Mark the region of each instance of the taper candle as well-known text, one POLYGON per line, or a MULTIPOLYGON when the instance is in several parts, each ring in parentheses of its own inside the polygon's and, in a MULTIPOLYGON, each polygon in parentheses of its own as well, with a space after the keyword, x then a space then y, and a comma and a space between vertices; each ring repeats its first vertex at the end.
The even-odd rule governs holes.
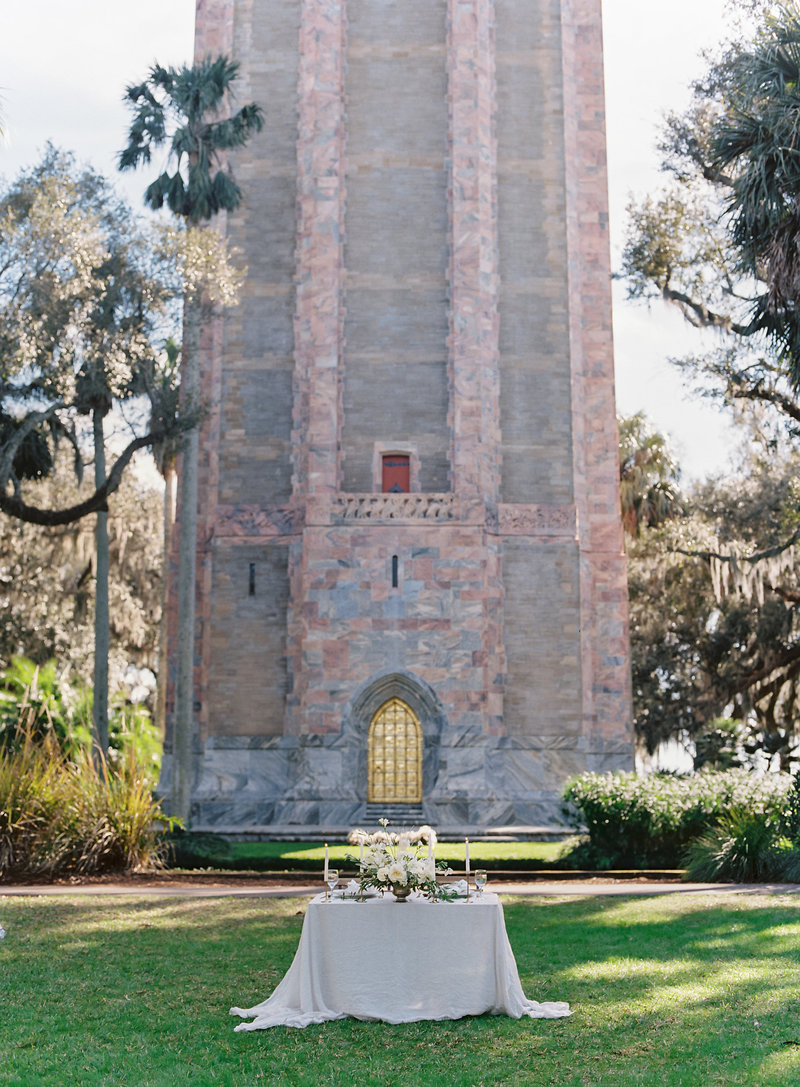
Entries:
POLYGON ((469 876, 470 872, 469 846, 469 839, 465 838, 466 865, 466 875, 469 876))
POLYGON ((328 844, 327 841, 324 845, 324 849, 325 853, 324 858, 324 882, 328 883, 327 882, 328 878, 329 856, 328 844))

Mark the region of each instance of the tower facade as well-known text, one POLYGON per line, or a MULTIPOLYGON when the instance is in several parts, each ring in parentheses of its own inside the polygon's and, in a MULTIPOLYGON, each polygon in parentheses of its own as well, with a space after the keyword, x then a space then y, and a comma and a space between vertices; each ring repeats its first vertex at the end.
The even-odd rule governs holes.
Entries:
POLYGON ((264 108, 266 128, 230 163, 245 199, 221 226, 248 266, 241 302, 207 330, 202 367, 210 412, 202 435, 198 549, 193 827, 243 830, 288 825, 345 825, 365 819, 367 806, 407 805, 435 826, 540 825, 554 821, 563 780, 572 773, 632 766, 625 568, 619 510, 611 325, 600 0, 198 0, 197 55, 225 53, 240 63, 239 97, 264 108))

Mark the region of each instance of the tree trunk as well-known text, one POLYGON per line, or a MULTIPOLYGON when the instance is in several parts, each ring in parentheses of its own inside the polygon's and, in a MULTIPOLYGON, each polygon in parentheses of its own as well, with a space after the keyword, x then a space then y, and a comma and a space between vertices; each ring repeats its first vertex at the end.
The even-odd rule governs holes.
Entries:
MULTIPOLYGON (((108 512, 99 510, 96 515, 95 537, 96 567, 95 596, 93 699, 93 722, 96 742, 99 752, 105 757, 109 743, 108 700, 109 618, 109 563, 108 512)), ((105 456, 102 414, 97 409, 93 413, 93 427, 95 470, 95 486, 100 488, 105 482, 105 456)))
MULTIPOLYGON (((193 773, 195 611, 199 434, 196 426, 188 434, 184 444, 180 485, 180 506, 178 532, 177 668, 172 760, 173 767, 171 813, 181 819, 188 829, 189 822, 193 773)), ((199 349, 202 314, 200 299, 188 298, 185 304, 184 335, 181 380, 184 410, 190 413, 197 412, 199 404, 199 349)))
POLYGON ((156 724, 163 740, 166 733, 166 709, 167 693, 169 685, 167 641, 169 568, 171 560, 173 534, 175 519, 176 479, 175 464, 173 458, 166 458, 163 467, 164 484, 165 482, 163 517, 163 570, 161 590, 161 614, 159 630, 158 667, 158 680, 156 710, 156 724))

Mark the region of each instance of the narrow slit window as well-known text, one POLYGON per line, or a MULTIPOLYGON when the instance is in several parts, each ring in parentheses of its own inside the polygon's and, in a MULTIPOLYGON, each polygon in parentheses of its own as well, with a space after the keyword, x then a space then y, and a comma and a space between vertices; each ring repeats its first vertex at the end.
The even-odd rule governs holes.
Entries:
POLYGON ((391 572, 392 588, 398 588, 399 584, 399 559, 397 555, 392 555, 391 572))
POLYGON ((387 493, 408 493, 410 489, 410 455, 398 454, 385 454, 382 459, 382 492, 387 493))
POLYGON ((256 568, 255 563, 251 562, 249 565, 248 588, 248 595, 253 596, 255 595, 255 578, 256 568))

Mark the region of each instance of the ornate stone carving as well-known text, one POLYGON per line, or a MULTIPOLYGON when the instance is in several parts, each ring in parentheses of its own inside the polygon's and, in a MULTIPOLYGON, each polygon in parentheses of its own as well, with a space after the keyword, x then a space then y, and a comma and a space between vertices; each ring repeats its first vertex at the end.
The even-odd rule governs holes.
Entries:
POLYGON ((410 494, 365 494, 339 495, 333 501, 331 513, 333 523, 354 522, 386 523, 405 521, 439 523, 456 520, 457 514, 455 495, 450 493, 429 493, 420 495, 410 494))
POLYGON ((498 508, 498 534, 503 535, 564 535, 575 536, 577 529, 575 505, 540 505, 500 504, 498 508))
POLYGON ((216 537, 269 537, 295 534, 301 531, 303 526, 303 511, 295 506, 263 507, 256 505, 219 506, 213 532, 216 537))

